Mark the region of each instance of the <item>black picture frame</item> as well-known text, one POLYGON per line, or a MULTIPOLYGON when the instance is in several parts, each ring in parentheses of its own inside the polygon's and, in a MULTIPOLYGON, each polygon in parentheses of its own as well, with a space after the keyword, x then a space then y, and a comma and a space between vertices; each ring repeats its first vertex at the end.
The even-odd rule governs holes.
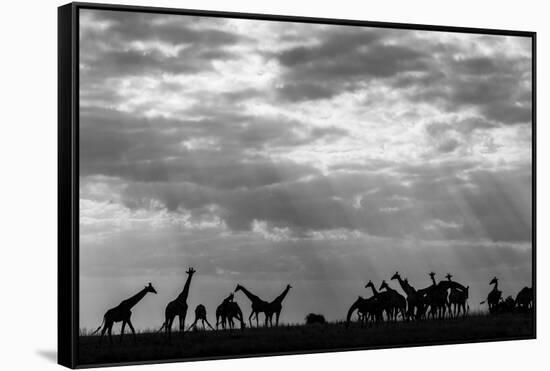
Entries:
POLYGON ((145 364, 220 359, 345 351, 382 348, 391 348, 454 344, 463 343, 463 341, 429 341, 418 343, 397 345, 321 350, 250 354, 245 354, 234 356, 190 358, 92 364, 81 364, 78 359, 79 313, 79 117, 79 10, 87 9, 179 15, 188 16, 201 16, 242 19, 369 27, 460 33, 526 37, 531 39, 532 47, 532 222, 532 281, 535 294, 533 302, 533 327, 532 335, 488 340, 468 340, 467 342, 481 342, 507 340, 536 339, 536 267, 537 236, 536 231, 536 110, 536 32, 481 28, 456 27, 405 23, 394 23, 339 19, 214 11, 91 3, 82 3, 76 2, 58 7, 58 363, 69 368, 80 368, 121 365, 145 364))

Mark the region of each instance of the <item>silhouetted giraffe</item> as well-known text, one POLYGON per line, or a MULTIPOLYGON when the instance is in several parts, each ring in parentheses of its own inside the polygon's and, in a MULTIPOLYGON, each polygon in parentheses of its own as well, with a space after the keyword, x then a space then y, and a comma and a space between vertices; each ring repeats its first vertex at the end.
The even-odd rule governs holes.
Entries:
POLYGON ((469 308, 467 305, 467 301, 469 294, 469 287, 464 287, 456 282, 452 281, 452 276, 449 272, 446 276, 448 282, 441 282, 440 285, 444 286, 448 285, 451 290, 448 297, 448 301, 449 315, 452 317, 457 318, 462 311, 464 317, 465 317, 469 308))
POLYGON ((515 305, 518 309, 523 310, 528 310, 532 308, 533 300, 533 288, 525 287, 517 294, 515 301, 515 305))
POLYGON ((244 330, 245 326, 245 325, 242 312, 240 308, 236 302, 229 302, 226 307, 225 310, 225 319, 227 322, 230 329, 231 331, 234 327, 234 323, 233 319, 235 319, 235 318, 240 322, 241 326, 241 330, 244 330))
POLYGON ((227 305, 231 302, 233 302, 234 297, 234 293, 232 293, 227 297, 226 297, 222 302, 216 309, 216 328, 217 330, 220 324, 221 324, 223 329, 225 329, 226 323, 226 317, 227 305))
POLYGON ((266 315, 268 319, 270 326, 273 326, 272 319, 274 314, 276 317, 276 327, 279 323, 279 319, 282 308, 282 302, 292 286, 288 284, 287 285, 283 292, 271 302, 268 305, 266 309, 266 315))
POLYGON ((393 314, 393 320, 396 321, 398 313, 401 313, 402 318, 406 320, 406 307, 407 303, 405 297, 400 294, 395 290, 390 287, 385 280, 383 280, 379 289, 380 290, 385 289, 389 296, 393 314))
POLYGON ((189 332, 192 328, 196 328, 196 325, 199 319, 200 320, 202 321, 203 329, 205 329, 206 328, 204 323, 206 322, 210 328, 210 329, 214 330, 214 329, 210 324, 207 319, 207 314, 205 306, 202 304, 200 304, 196 307, 195 312, 195 320, 190 326, 188 330, 189 332))
POLYGON ((267 322, 268 316, 266 312, 269 303, 261 299, 257 296, 253 294, 244 287, 242 285, 238 284, 235 289, 235 293, 238 291, 242 291, 247 297, 251 302, 251 307, 252 311, 249 317, 249 323, 252 328, 252 324, 251 319, 254 314, 255 316, 258 327, 259 323, 258 317, 260 312, 265 314, 265 326, 267 326, 267 322))
POLYGON ((236 318, 241 324, 241 329, 245 329, 245 324, 243 320, 243 315, 241 310, 238 304, 232 300, 235 298, 233 292, 216 308, 216 330, 221 323, 223 329, 225 329, 227 324, 231 331, 234 327, 234 319, 236 318))
MULTIPOLYGON (((387 320, 392 320, 394 312, 391 300, 390 294, 386 292, 379 293, 376 289, 373 283, 369 279, 369 282, 365 285, 365 289, 370 287, 373 293, 373 297, 377 300, 379 307, 380 312, 386 312, 387 320)), ((383 320, 383 316, 381 316, 379 320, 383 320)))
POLYGON ((487 298, 486 301, 482 301, 480 304, 487 302, 489 309, 489 313, 493 313, 498 306, 499 303, 502 297, 502 293, 498 288, 498 280, 495 276, 490 282, 489 284, 494 286, 490 293, 489 293, 487 298))
POLYGON ((432 318, 436 318, 443 319, 445 316, 448 300, 447 302, 448 295, 447 288, 437 284, 434 272, 430 272, 429 275, 432 281, 432 286, 429 287, 427 293, 427 303, 430 307, 430 313, 432 318))
POLYGON ((169 341, 171 340, 171 330, 173 322, 176 316, 180 317, 179 318, 179 330, 183 335, 185 328, 185 321, 188 307, 187 302, 191 280, 193 275, 196 272, 191 266, 186 273, 188 275, 183 289, 181 293, 172 301, 168 303, 165 309, 165 321, 163 325, 159 331, 164 327, 165 332, 166 336, 169 341))
POLYGON ((415 288, 410 285, 407 279, 403 280, 397 271, 391 278, 391 280, 397 280, 403 290, 407 296, 407 318, 414 318, 418 319, 420 314, 421 308, 421 298, 418 294, 415 288))
POLYGON ((130 319, 132 313, 130 309, 134 306, 149 292, 157 294, 157 292, 153 287, 150 282, 147 286, 131 297, 123 301, 117 306, 108 310, 103 317, 103 322, 92 334, 92 335, 98 332, 103 327, 100 339, 100 345, 106 330, 108 334, 111 345, 112 343, 112 327, 115 322, 122 322, 120 341, 121 343, 123 337, 126 324, 129 326, 133 334, 134 342, 136 342, 136 337, 135 330, 130 319))
POLYGON ((372 322, 376 322, 380 321, 381 315, 381 311, 379 303, 375 296, 365 299, 359 295, 358 298, 352 305, 349 309, 346 318, 346 327, 349 327, 350 322, 354 311, 357 310, 362 327, 366 323, 372 322))

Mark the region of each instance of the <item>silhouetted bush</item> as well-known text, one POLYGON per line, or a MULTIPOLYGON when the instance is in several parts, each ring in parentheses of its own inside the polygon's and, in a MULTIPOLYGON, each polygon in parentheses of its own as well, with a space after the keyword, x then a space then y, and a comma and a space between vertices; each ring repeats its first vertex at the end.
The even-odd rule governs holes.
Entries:
POLYGON ((310 325, 311 324, 326 324, 326 320, 324 316, 322 314, 318 314, 310 313, 306 316, 305 321, 306 319, 306 324, 310 325))

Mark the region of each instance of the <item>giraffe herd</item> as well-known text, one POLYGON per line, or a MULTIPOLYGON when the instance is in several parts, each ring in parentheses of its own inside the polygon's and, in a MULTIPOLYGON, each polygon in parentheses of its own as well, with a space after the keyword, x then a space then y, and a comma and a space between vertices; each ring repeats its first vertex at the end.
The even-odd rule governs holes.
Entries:
MULTIPOLYGON (((273 326, 273 317, 275 317, 275 326, 279 326, 279 320, 282 309, 282 303, 292 286, 288 284, 281 294, 271 301, 265 301, 253 294, 243 286, 238 284, 233 292, 223 300, 216 310, 216 331, 220 325, 224 329, 228 328, 232 330, 235 325, 234 320, 237 319, 241 325, 241 329, 246 328, 242 312, 238 304, 234 300, 234 294, 240 291, 251 301, 252 312, 249 317, 249 323, 252 328, 252 318, 255 314, 256 323, 259 327, 259 314, 264 313, 264 326, 273 326)), ((135 330, 130 319, 132 313, 131 310, 148 292, 157 293, 150 282, 146 287, 131 297, 123 301, 117 306, 108 310, 105 314, 102 323, 92 334, 93 335, 102 329, 99 343, 101 344, 103 337, 107 331, 111 345, 113 343, 112 336, 112 325, 117 322, 122 322, 120 342, 122 341, 126 324, 130 327, 136 343, 135 330)), ((178 316, 179 324, 179 331, 182 335, 185 331, 185 323, 188 307, 187 301, 192 277, 197 271, 191 267, 186 272, 187 278, 183 288, 179 295, 167 304, 165 310, 164 322, 158 332, 164 332, 166 341, 171 342, 171 334, 174 320, 178 316)), ((213 330, 212 325, 208 322, 206 308, 202 303, 195 307, 195 320, 186 331, 198 328, 197 323, 201 321, 204 329, 206 324, 213 330)))
MULTIPOLYGON (((347 328, 355 311, 361 324, 391 323, 400 320, 406 321, 466 317, 469 311, 468 299, 469 287, 453 281, 451 273, 446 275, 446 280, 436 281, 434 272, 429 273, 432 284, 422 289, 415 288, 397 272, 389 280, 396 281, 406 296, 401 294, 384 279, 378 289, 371 280, 364 287, 372 291, 372 296, 364 298, 360 295, 348 310, 345 323, 347 328)), ((243 330, 246 326, 242 310, 234 299, 237 292, 242 292, 251 303, 251 310, 248 321, 251 328, 255 318, 256 326, 260 326, 260 314, 264 315, 264 326, 278 326, 283 302, 292 287, 288 284, 275 299, 268 301, 262 299, 240 284, 237 284, 234 291, 227 296, 216 309, 216 328, 234 330, 236 319, 243 330)), ((136 343, 136 333, 131 320, 132 308, 145 297, 147 293, 158 293, 150 283, 140 291, 105 313, 102 324, 91 334, 93 335, 101 330, 100 345, 106 332, 112 345, 112 328, 114 323, 122 322, 120 340, 122 342, 126 325, 128 325, 136 343)), ((533 288, 525 287, 517 294, 516 299, 509 297, 502 299, 502 293, 498 288, 498 280, 495 276, 489 283, 494 287, 480 304, 487 303, 490 314, 519 310, 523 311, 533 309, 533 288)), ((158 332, 164 332, 164 337, 167 342, 171 342, 171 334, 174 320, 178 317, 179 325, 179 332, 183 335, 185 331, 185 323, 188 307, 187 301, 192 278, 196 271, 191 267, 186 271, 187 277, 183 288, 177 297, 165 306, 164 321, 158 332)), ((213 326, 208 322, 206 308, 202 303, 195 307, 195 320, 187 330, 197 329, 197 323, 201 321, 204 329, 206 324, 213 330, 213 326)))
MULTIPOLYGON (((434 272, 430 272, 429 276, 432 282, 430 286, 420 289, 416 289, 408 282, 407 278, 403 278, 397 271, 391 278, 397 282, 405 294, 404 296, 394 289, 384 279, 377 291, 374 282, 370 281, 364 286, 372 290, 373 295, 368 298, 358 297, 348 310, 346 318, 346 327, 350 324, 353 315, 356 311, 361 325, 385 322, 396 322, 399 318, 405 321, 430 319, 437 319, 465 317, 469 311, 468 299, 469 295, 469 286, 465 286, 453 280, 451 274, 446 274, 446 280, 436 281, 434 272)), ((479 304, 487 302, 490 314, 506 312, 531 310, 533 304, 533 289, 525 286, 517 295, 515 300, 510 296, 506 299, 502 300, 502 293, 498 288, 498 280, 495 276, 490 282, 490 285, 494 285, 486 300, 479 304)))

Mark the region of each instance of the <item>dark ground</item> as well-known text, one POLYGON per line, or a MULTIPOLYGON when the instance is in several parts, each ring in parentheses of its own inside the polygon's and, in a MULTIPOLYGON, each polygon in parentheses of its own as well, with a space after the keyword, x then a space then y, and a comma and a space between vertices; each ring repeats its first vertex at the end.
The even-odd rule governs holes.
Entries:
POLYGON ((349 348, 370 348, 455 342, 482 341, 528 338, 534 336, 533 318, 532 314, 504 314, 496 316, 477 315, 462 319, 432 320, 428 321, 377 325, 372 327, 362 327, 354 323, 347 330, 343 323, 331 323, 324 325, 287 325, 276 328, 257 328, 228 331, 208 331, 186 332, 183 338, 178 332, 173 333, 173 343, 167 346, 161 333, 141 333, 137 335, 137 344, 133 343, 132 335, 127 333, 122 344, 119 343, 118 328, 117 335, 113 337, 114 345, 109 347, 108 338, 104 339, 102 346, 98 346, 99 336, 80 336, 79 355, 79 363, 83 365, 108 363, 179 359, 194 359, 203 357, 216 358, 271 353, 334 350, 349 348))

